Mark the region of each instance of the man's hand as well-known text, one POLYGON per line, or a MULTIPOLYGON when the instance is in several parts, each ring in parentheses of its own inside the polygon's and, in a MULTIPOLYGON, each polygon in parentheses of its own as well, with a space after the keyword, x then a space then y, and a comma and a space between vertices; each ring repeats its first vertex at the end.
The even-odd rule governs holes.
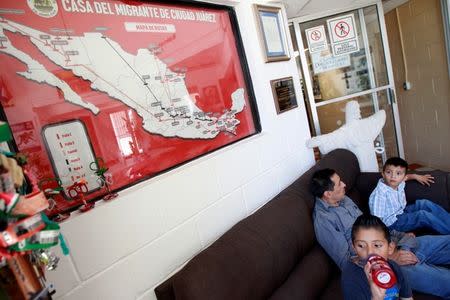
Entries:
POLYGON ((415 180, 419 182, 420 184, 430 186, 433 182, 434 184, 434 178, 432 175, 428 174, 423 175, 415 174, 407 174, 405 180, 415 180))
POLYGON ((415 254, 410 251, 406 250, 395 250, 393 254, 389 256, 389 260, 390 259, 394 261, 399 265, 412 265, 417 264, 418 260, 415 254))

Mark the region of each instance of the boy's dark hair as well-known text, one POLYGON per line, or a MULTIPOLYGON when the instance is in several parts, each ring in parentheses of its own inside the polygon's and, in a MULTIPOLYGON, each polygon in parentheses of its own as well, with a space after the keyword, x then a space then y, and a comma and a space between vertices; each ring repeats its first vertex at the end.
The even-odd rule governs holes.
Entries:
POLYGON ((327 168, 325 169, 319 170, 314 173, 311 180, 310 189, 312 193, 315 197, 321 198, 323 195, 325 191, 332 191, 334 188, 334 183, 331 179, 331 178, 336 172, 336 171, 332 169, 327 168))
POLYGON ((355 240, 355 235, 358 230, 363 229, 375 229, 381 231, 384 235, 386 239, 389 243, 391 242, 391 238, 389 229, 388 228, 381 219, 376 216, 369 214, 363 214, 358 217, 355 221, 352 227, 351 236, 352 242, 356 241, 355 240))
POLYGON ((385 171, 386 167, 390 165, 393 166, 397 167, 399 166, 405 168, 405 173, 408 169, 408 163, 403 159, 399 157, 392 157, 388 159, 387 159, 383 166, 383 171, 385 171))

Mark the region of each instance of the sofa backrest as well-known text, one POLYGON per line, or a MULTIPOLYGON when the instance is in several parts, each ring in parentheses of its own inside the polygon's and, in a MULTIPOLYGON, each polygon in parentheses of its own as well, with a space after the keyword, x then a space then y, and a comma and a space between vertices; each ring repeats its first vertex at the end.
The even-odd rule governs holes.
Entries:
POLYGON ((289 299, 289 295, 305 296, 320 295, 329 282, 334 265, 317 243, 313 228, 311 211, 314 201, 309 191, 309 183, 313 172, 325 166, 334 168, 351 188, 354 184, 360 170, 356 157, 348 150, 335 150, 265 205, 253 214, 239 222, 210 246, 197 255, 181 270, 156 288, 155 292, 159 300, 179 299, 213 299, 217 300, 224 299, 289 299), (310 274, 311 284, 305 279, 303 285, 298 282, 310 274))
MULTIPOLYGON (((430 186, 422 185, 416 181, 408 181, 405 191, 408 203, 412 203, 418 199, 428 199, 438 204, 448 211, 450 211, 450 173, 438 170, 426 172, 413 172, 420 174, 431 174, 434 178, 434 183, 430 186)), ((381 173, 361 173, 357 180, 356 187, 366 203, 371 193, 377 185, 378 181, 381 177, 381 173)))
POLYGON ((359 164, 355 155, 350 151, 343 149, 337 149, 332 151, 319 160, 316 165, 315 165, 306 172, 286 189, 292 190, 305 200, 310 212, 313 209, 315 200, 310 191, 310 185, 311 179, 315 171, 326 168, 330 168, 335 170, 346 184, 347 185, 346 190, 351 191, 355 185, 357 178, 360 173, 359 164))
POLYGON ((256 212, 238 223, 215 242, 196 256, 181 270, 167 281, 154 290, 159 299, 268 299, 271 295, 286 279, 299 260, 313 245, 315 240, 311 217, 304 202, 299 200, 297 195, 287 192, 282 192, 256 212))

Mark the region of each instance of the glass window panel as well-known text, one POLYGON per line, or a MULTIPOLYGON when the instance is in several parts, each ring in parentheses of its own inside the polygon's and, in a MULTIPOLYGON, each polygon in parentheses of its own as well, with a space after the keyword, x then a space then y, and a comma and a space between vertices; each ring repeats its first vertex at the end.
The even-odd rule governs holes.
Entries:
MULTIPOLYGON (((333 131, 345 124, 345 107, 348 102, 354 100, 358 102, 360 106, 361 116, 363 118, 369 117, 376 112, 374 103, 378 100, 379 109, 384 109, 386 113, 386 122, 381 133, 375 141, 375 145, 385 148, 386 157, 398 156, 398 152, 395 133, 392 107, 389 103, 387 90, 382 91, 361 96, 317 107, 318 117, 319 115, 321 133, 325 134, 333 131)), ((380 164, 382 164, 382 155, 377 155, 380 164)))
POLYGON ((328 46, 326 50, 314 53, 310 53, 309 49, 305 49, 308 66, 311 77, 313 80, 313 89, 315 101, 319 102, 368 90, 372 88, 388 85, 388 80, 387 73, 380 28, 378 19, 376 6, 371 6, 361 10, 364 17, 364 22, 367 32, 367 47, 362 33, 361 20, 357 10, 346 12, 345 15, 352 14, 354 17, 357 36, 359 47, 359 51, 337 57, 332 54, 330 42, 330 38, 327 25, 327 20, 336 17, 337 15, 311 21, 300 24, 303 40, 307 46, 307 39, 304 30, 323 25, 325 30, 327 42, 328 46), (372 58, 372 68, 369 67, 368 59, 372 58))

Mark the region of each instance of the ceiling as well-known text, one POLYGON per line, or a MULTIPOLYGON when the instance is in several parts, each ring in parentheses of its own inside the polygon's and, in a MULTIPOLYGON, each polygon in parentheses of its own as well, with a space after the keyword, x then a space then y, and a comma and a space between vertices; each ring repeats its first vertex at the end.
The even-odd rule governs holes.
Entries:
MULTIPOLYGON (((359 5, 363 6, 368 5, 374 3, 374 0, 273 0, 269 0, 268 3, 283 3, 286 8, 288 18, 299 17, 307 15, 312 15, 324 12, 325 11, 332 11, 349 7, 359 6, 359 5)), ((409 0, 383 0, 384 11, 388 11, 408 1, 409 0)))

